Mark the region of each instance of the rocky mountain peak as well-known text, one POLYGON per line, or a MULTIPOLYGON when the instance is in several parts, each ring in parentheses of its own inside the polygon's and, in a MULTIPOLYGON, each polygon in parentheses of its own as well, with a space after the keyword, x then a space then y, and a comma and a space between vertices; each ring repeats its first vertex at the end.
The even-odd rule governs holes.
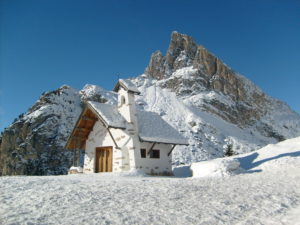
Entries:
POLYGON ((170 44, 166 55, 166 72, 169 74, 175 70, 181 68, 179 67, 183 67, 191 65, 194 59, 197 52, 197 45, 193 39, 193 38, 187 35, 178 33, 179 32, 172 32, 170 44))
MULTIPOLYGON (((227 66, 218 58, 201 45, 197 45, 193 38, 187 35, 176 32, 172 32, 170 44, 165 57, 159 50, 152 54, 149 64, 145 71, 145 74, 150 77, 159 80, 172 77, 171 76, 174 72, 184 68, 191 67, 195 70, 193 84, 198 82, 201 88, 199 89, 214 90, 230 96, 235 101, 242 101, 251 96, 247 96, 243 87, 243 81, 232 69, 227 66)), ((179 81, 178 82, 173 79, 172 84, 164 83, 165 86, 174 90, 179 94, 180 94, 177 89, 179 81)), ((189 94, 192 92, 190 85, 190 90, 183 92, 189 94)))
POLYGON ((179 33, 175 31, 171 33, 171 40, 165 57, 160 51, 156 51, 156 52, 152 54, 149 64, 145 71, 145 74, 153 78, 160 80, 167 77, 178 68, 185 67, 191 65, 193 60, 195 57, 197 50, 197 45, 193 39, 193 38, 187 35, 179 33))
POLYGON ((202 46, 197 44, 192 37, 184 34, 179 33, 175 31, 171 33, 171 40, 167 52, 164 57, 159 50, 152 54, 149 64, 144 73, 149 76, 158 80, 169 77, 173 72, 181 68, 192 66, 197 69, 203 74, 210 76, 219 75, 227 79, 233 71, 228 67, 219 59, 202 46))
MULTIPOLYGON (((149 64, 145 71, 146 76, 156 79, 161 88, 166 88, 176 93, 177 97, 184 96, 196 96, 200 94, 202 96, 214 94, 212 99, 211 96, 204 97, 199 108, 205 111, 218 116, 226 121, 237 125, 244 128, 267 116, 270 112, 269 107, 277 104, 275 100, 266 95, 254 84, 246 78, 238 74, 210 52, 204 47, 196 43, 192 37, 174 31, 171 36, 169 47, 165 56, 159 51, 152 54, 149 64)), ((282 139, 280 135, 274 135, 271 131, 272 124, 263 124, 261 130, 268 130, 267 135, 271 134, 279 140, 282 139)))

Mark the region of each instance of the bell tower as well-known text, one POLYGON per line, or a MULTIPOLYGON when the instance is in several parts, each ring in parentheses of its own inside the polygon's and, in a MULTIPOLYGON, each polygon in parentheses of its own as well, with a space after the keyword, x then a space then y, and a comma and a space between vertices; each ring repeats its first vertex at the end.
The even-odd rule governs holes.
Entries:
POLYGON ((130 138, 127 143, 127 148, 129 163, 129 169, 132 170, 136 169, 136 160, 138 159, 140 146, 138 131, 138 124, 136 112, 135 101, 135 95, 140 93, 134 84, 130 80, 126 80, 120 79, 113 90, 118 93, 118 111, 124 118, 128 123, 126 131, 130 138))
POLYGON ((136 111, 135 104, 135 95, 140 93, 133 83, 131 81, 127 80, 120 79, 113 90, 117 92, 118 92, 118 110, 123 117, 125 118, 128 123, 137 125, 136 111))

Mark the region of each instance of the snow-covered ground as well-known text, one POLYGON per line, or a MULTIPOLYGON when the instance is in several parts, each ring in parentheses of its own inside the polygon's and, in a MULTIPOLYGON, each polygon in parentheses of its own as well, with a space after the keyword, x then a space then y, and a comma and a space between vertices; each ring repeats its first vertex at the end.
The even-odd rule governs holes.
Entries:
POLYGON ((0 177, 0 224, 152 224, 267 224, 284 224, 291 225, 300 224, 300 137, 281 142, 275 145, 270 145, 255 152, 228 158, 228 160, 237 159, 243 169, 243 173, 227 176, 219 176, 199 178, 183 178, 161 177, 135 176, 131 174, 103 174, 33 177, 20 176, 16 177, 0 177))

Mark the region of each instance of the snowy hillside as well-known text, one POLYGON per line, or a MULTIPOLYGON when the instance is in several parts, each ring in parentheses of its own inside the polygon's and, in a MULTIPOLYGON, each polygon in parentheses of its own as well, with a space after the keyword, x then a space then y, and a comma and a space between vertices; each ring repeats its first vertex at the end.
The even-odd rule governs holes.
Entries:
POLYGON ((157 112, 167 121, 189 139, 190 147, 177 147, 173 155, 173 160, 176 165, 189 163, 223 156, 229 147, 237 154, 248 152, 263 146, 300 135, 300 116, 290 109, 288 105, 267 95, 258 87, 248 79, 234 71, 202 46, 197 44, 192 37, 173 31, 168 51, 164 57, 159 50, 152 55, 150 62, 143 75, 133 79, 142 94, 138 99, 139 107, 149 111, 157 112))
POLYGON ((0 223, 4 225, 11 224, 234 224, 255 225, 259 224, 270 225, 299 225, 300 217, 300 136, 274 145, 270 145, 264 148, 246 155, 238 156, 245 172, 239 174, 225 177, 191 178, 152 177, 123 173, 108 173, 85 175, 49 176, 30 176, 0 177, 0 223))
MULTIPOLYGON (((156 112, 183 134, 183 135, 189 139, 189 147, 178 146, 173 153, 173 160, 176 165, 189 163, 219 157, 223 157, 228 146, 232 146, 233 151, 237 154, 248 152, 271 143, 279 142, 276 138, 264 136, 255 126, 241 127, 237 124, 228 122, 221 117, 212 113, 207 112, 203 107, 208 100, 217 99, 228 106, 234 104, 232 100, 226 96, 214 91, 206 91, 200 92, 194 95, 188 95, 180 96, 168 89, 160 87, 165 80, 150 79, 142 75, 134 80, 139 89, 142 94, 137 99, 137 105, 145 110, 156 112)), ((295 113, 287 109, 286 104, 280 103, 277 107, 261 119, 266 123, 282 124, 277 126, 277 132, 287 138, 293 137, 300 134, 300 117, 295 113), (290 125, 289 129, 284 128, 285 124, 290 125)), ((190 67, 186 70, 177 71, 171 76, 188 76, 191 72, 190 67)))

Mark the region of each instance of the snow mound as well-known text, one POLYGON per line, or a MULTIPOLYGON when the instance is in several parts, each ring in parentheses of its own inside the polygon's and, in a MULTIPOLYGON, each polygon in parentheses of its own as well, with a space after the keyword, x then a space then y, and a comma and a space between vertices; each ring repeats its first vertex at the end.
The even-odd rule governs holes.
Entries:
POLYGON ((193 177, 225 177, 230 175, 233 173, 238 172, 240 164, 238 160, 234 159, 219 158, 213 160, 194 163, 191 165, 191 169, 193 177))
POLYGON ((78 167, 72 166, 69 170, 69 172, 67 173, 71 174, 82 173, 83 172, 83 168, 82 167, 78 167))
POLYGON ((256 151, 249 153, 231 157, 225 158, 220 158, 208 161, 204 161, 192 164, 190 168, 192 172, 193 177, 224 177, 236 174, 243 173, 252 173, 266 171, 281 170, 286 167, 292 167, 290 166, 299 167, 300 165, 300 137, 295 138, 291 139, 275 144, 270 144, 256 151))
POLYGON ((289 139, 285 141, 280 142, 276 144, 270 144, 254 152, 249 153, 241 155, 235 157, 240 163, 241 168, 248 172, 257 172, 270 170, 281 169, 284 167, 293 165, 300 166, 299 160, 300 154, 300 137, 296 137, 298 138, 289 139))

